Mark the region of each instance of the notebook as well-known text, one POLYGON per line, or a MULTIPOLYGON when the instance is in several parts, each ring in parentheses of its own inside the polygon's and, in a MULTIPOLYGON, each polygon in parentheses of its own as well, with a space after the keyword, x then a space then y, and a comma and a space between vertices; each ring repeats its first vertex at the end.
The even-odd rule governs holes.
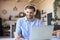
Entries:
POLYGON ((30 35, 29 40, 50 40, 52 37, 52 33, 54 26, 52 25, 48 25, 50 26, 42 26, 38 27, 40 26, 35 26, 31 27, 30 31, 30 35))

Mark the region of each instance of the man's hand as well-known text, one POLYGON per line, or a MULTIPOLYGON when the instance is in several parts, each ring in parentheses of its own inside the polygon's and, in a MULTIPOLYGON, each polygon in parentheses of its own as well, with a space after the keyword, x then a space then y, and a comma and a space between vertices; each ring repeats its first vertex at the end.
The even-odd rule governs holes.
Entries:
POLYGON ((14 40, 15 40, 21 37, 21 34, 17 34, 19 33, 15 34, 14 40))

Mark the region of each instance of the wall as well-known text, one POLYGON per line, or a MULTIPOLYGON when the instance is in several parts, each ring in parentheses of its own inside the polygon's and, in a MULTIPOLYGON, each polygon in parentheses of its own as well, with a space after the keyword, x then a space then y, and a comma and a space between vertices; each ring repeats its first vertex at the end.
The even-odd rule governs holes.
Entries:
MULTIPOLYGON (((60 7, 57 7, 57 15, 60 20, 60 12, 60 7)), ((57 19, 57 21, 60 26, 60 21, 59 19, 58 21, 57 19)))
MULTIPOLYGON (((54 14, 54 6, 53 8, 54 4, 54 1, 56 0, 46 0, 41 3, 40 4, 40 10, 43 10, 47 12, 45 13, 49 13, 52 12, 54 14)), ((53 16, 54 16, 55 15, 53 15, 53 16)))
MULTIPOLYGON (((22 2, 10 1, 0 1, 0 16, 1 14, 2 18, 4 18, 8 19, 9 15, 12 15, 13 17, 20 14, 19 13, 19 12, 23 12, 24 10, 24 6, 28 4, 28 2, 22 2), (7 10, 7 13, 5 14, 2 13, 2 10, 5 9, 7 10), (14 11, 13 12, 13 8, 16 6, 18 10, 14 11)), ((39 4, 35 3, 31 3, 34 4, 37 9, 39 9, 39 4)))
POLYGON ((40 4, 40 10, 44 10, 45 14, 43 15, 41 15, 41 17, 45 15, 46 15, 45 21, 46 21, 45 25, 46 24, 47 25, 47 14, 52 12, 52 16, 54 19, 54 1, 56 0, 46 0, 41 3, 40 4))
POLYGON ((59 19, 60 17, 60 7, 57 7, 57 15, 59 19))

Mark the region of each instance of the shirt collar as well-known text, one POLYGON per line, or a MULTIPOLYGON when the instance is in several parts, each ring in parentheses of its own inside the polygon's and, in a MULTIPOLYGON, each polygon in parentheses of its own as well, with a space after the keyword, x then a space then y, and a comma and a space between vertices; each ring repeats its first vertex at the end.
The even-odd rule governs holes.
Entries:
MULTIPOLYGON (((25 21, 29 21, 25 15, 24 19, 25 21)), ((32 21, 36 18, 34 16, 33 19, 29 20, 32 21)))

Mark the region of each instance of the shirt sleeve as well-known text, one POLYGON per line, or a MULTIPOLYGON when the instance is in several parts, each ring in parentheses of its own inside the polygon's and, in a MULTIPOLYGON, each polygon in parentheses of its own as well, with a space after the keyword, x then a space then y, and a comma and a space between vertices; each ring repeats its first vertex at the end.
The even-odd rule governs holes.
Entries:
POLYGON ((21 24, 19 19, 16 24, 15 34, 16 33, 21 33, 21 24))

